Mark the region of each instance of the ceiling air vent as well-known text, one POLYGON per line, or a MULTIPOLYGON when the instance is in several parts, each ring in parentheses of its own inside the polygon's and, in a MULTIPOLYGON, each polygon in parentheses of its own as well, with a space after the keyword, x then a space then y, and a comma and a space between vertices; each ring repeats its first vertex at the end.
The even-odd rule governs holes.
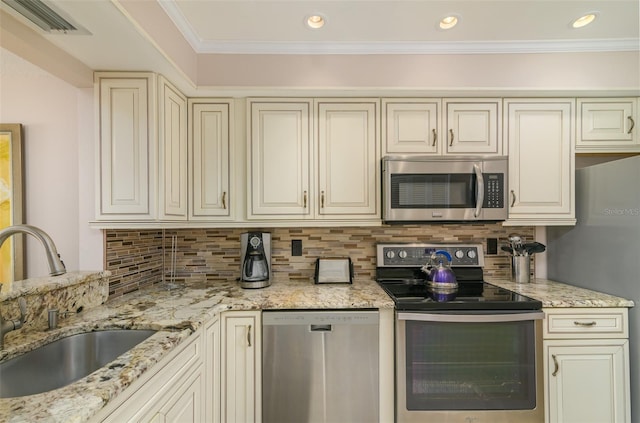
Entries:
POLYGON ((56 11, 40 0, 2 0, 2 2, 9 6, 21 15, 39 27, 46 32, 59 32, 66 33, 75 32, 79 29, 86 31, 78 25, 72 24, 69 19, 63 17, 56 11))

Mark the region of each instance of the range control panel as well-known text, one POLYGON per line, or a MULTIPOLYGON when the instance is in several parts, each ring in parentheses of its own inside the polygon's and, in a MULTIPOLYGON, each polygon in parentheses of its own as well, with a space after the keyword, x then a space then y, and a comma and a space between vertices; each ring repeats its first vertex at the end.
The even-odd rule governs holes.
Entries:
POLYGON ((484 267, 484 259, 483 246, 480 244, 438 244, 416 243, 396 244, 377 244, 377 267, 420 267, 428 263, 432 254, 437 251, 446 251, 452 258, 451 267, 484 267))

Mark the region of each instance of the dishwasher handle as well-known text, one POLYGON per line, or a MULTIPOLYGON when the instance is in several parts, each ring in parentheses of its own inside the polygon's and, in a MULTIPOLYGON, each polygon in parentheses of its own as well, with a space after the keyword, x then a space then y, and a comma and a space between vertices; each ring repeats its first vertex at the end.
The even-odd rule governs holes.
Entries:
POLYGON ((332 331, 332 325, 330 324, 311 324, 310 327, 310 331, 315 332, 328 332, 332 331))

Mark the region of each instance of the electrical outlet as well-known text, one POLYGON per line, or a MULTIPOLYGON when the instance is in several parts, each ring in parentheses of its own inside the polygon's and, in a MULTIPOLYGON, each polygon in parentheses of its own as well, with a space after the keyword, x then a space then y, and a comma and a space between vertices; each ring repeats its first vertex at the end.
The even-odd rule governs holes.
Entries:
POLYGON ((302 256, 302 240, 292 240, 291 243, 291 255, 294 256, 302 256))
POLYGON ((497 238, 487 238, 487 247, 486 251, 487 255, 496 255, 498 251, 497 250, 497 238))

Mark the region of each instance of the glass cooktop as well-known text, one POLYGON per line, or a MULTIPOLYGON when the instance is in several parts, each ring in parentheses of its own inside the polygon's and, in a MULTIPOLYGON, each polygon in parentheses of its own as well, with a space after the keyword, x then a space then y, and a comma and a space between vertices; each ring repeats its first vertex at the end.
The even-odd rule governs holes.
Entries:
POLYGON ((458 281, 458 289, 441 289, 428 285, 425 280, 415 279, 400 280, 396 279, 383 279, 377 281, 394 301, 398 310, 406 311, 437 310, 537 310, 542 308, 541 302, 482 281, 458 281))

